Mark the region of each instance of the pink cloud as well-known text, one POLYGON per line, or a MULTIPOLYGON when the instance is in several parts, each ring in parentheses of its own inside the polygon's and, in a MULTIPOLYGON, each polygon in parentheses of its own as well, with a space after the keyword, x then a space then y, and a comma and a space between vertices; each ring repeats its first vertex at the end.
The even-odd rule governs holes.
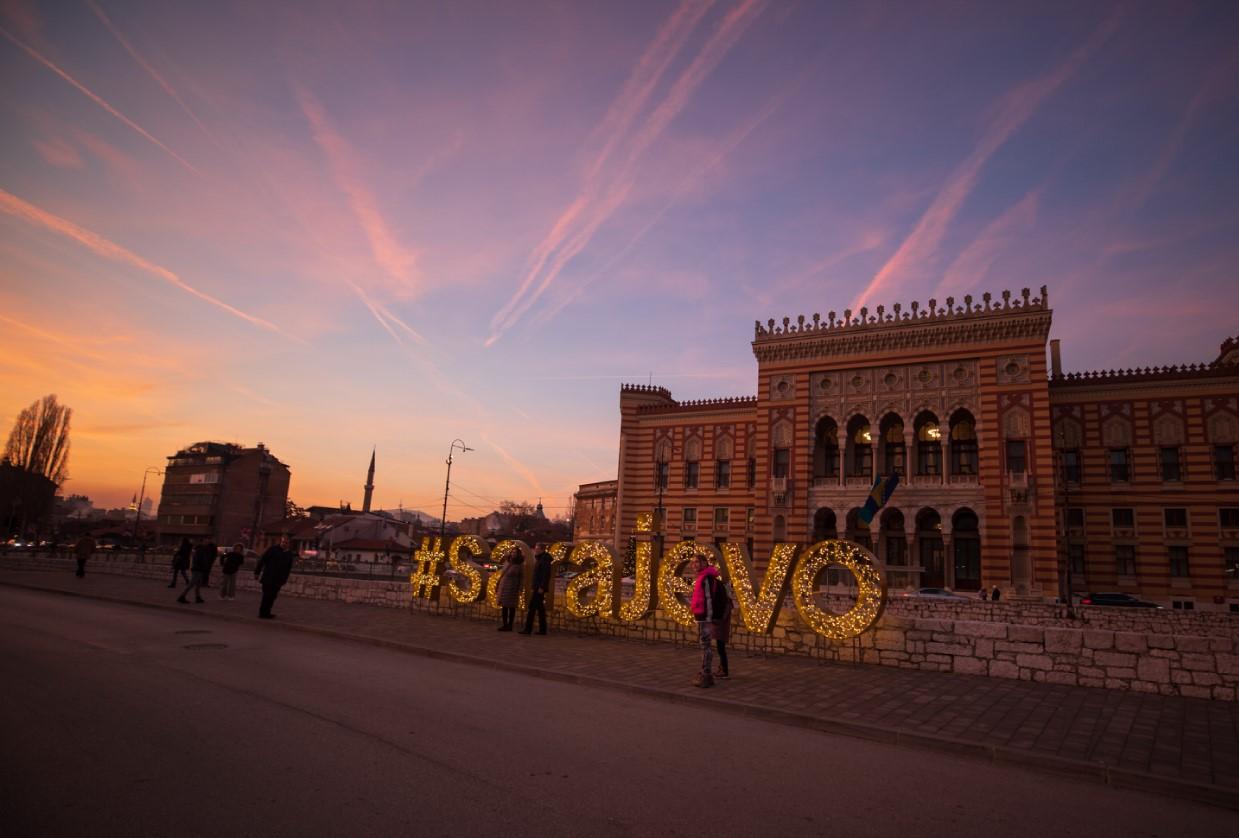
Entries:
POLYGON ((1033 189, 989 224, 956 258, 947 269, 934 294, 938 298, 948 295, 958 295, 974 288, 985 278, 994 262, 1035 225, 1041 189, 1033 189))
POLYGON ((58 168, 82 169, 85 163, 78 151, 65 140, 58 138, 32 141, 35 149, 48 164, 58 168))
POLYGON ((979 180, 982 170, 992 157, 1036 112, 1044 101, 1072 77, 1087 60, 1111 36, 1119 21, 1116 14, 1102 24, 1087 40, 1049 73, 1017 87, 1004 98, 973 151, 952 173, 912 231, 852 303, 853 311, 865 305, 879 292, 883 292, 925 269, 932 261, 947 230, 979 180))
POLYGON ((172 271, 151 262, 94 232, 78 226, 65 219, 47 212, 0 188, 0 210, 70 239, 103 257, 130 265, 155 276, 191 295, 254 325, 287 336, 281 329, 271 322, 240 310, 191 286, 172 271))
POLYGON ((139 125, 119 111, 106 101, 41 54, 17 38, 4 27, 0 27, 0 33, 33 58, 71 85, 85 96, 147 140, 165 152, 183 166, 200 177, 203 173, 178 154, 139 125))

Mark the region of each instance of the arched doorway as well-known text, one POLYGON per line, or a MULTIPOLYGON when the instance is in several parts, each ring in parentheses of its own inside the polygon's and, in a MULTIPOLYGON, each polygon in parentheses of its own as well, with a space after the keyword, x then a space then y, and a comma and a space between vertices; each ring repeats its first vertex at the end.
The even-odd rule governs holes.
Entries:
POLYGON ((974 511, 968 508, 963 508, 956 512, 952 519, 952 533, 954 584, 955 590, 964 590, 975 591, 980 589, 981 579, 981 567, 979 521, 974 511))
POLYGON ((897 415, 893 413, 886 415, 881 422, 880 429, 882 460, 882 475, 899 474, 902 478, 906 473, 905 463, 906 455, 903 420, 897 415))
POLYGON ((838 478, 839 459, 838 442, 838 430, 835 421, 829 417, 823 417, 818 421, 815 431, 815 436, 813 470, 813 478, 816 485, 819 481, 824 484, 838 478))
POLYGON ((1016 516, 1012 525, 1012 540, 1011 579, 1017 593, 1022 594, 1027 593, 1031 582, 1031 566, 1029 528, 1025 516, 1016 516))
POLYGON ((827 506, 817 510, 814 516, 813 529, 813 542, 837 538, 837 523, 835 511, 827 506))
POLYGON ((866 417, 857 415, 848 422, 846 448, 847 460, 847 476, 872 479, 872 438, 870 426, 866 417))
POLYGON ((977 441, 974 416, 967 410, 962 408, 953 413, 950 420, 950 475, 961 477, 975 477, 977 473, 977 441))
POLYGON ((921 587, 945 587, 946 581, 941 517, 937 511, 931 508, 923 508, 916 516, 916 538, 919 561, 921 568, 921 587))
POLYGON ((929 411, 923 411, 917 415, 914 425, 916 441, 916 459, 915 474, 919 476, 938 476, 942 475, 941 460, 941 429, 936 415, 929 411))

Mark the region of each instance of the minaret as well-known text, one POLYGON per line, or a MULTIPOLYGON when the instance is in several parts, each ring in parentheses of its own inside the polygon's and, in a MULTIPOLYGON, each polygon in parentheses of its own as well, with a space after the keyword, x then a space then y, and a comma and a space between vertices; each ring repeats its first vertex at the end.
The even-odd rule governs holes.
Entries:
POLYGON ((370 512, 372 494, 374 487, 375 461, 375 452, 372 448, 372 455, 367 476, 367 481, 364 487, 363 513, 370 512))

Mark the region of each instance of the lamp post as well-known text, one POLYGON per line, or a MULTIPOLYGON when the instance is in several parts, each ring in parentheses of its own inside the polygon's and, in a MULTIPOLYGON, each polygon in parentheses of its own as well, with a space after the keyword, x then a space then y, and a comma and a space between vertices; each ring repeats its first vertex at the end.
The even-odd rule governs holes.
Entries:
POLYGON ((446 461, 447 469, 445 484, 445 490, 440 532, 440 548, 441 550, 445 538, 446 530, 446 518, 448 498, 450 486, 450 475, 454 450, 459 447, 462 453, 475 450, 465 445, 461 439, 454 439, 449 448, 449 454, 446 461))
POLYGON ((144 473, 136 509, 134 532, 134 539, 139 542, 140 547, 144 549, 144 543, 141 539, 140 528, 140 524, 143 504, 145 499, 145 486, 147 478, 151 473, 162 475, 164 471, 156 467, 148 467, 144 473))

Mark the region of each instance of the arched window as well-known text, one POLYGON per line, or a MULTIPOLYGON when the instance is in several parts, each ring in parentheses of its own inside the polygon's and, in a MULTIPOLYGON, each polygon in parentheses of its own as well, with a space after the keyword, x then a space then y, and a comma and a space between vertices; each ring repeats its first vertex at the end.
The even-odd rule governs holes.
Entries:
POLYGON ((837 538, 837 526, 835 513, 832 508, 824 507, 817 510, 814 516, 813 542, 837 538))
POLYGON ((894 414, 888 414, 881 422, 881 432, 883 459, 883 474, 898 474, 902 476, 906 473, 905 466, 905 453, 904 426, 901 418, 894 414))
MULTIPOLYGON (((884 544, 884 561, 889 566, 897 566, 901 567, 907 565, 907 542, 904 527, 904 517, 901 511, 897 509, 888 509, 883 512, 881 519, 881 537, 884 544)), ((900 578, 899 585, 906 584, 906 580, 900 578)))
POLYGON ((701 451, 701 440, 695 437, 686 440, 684 447, 684 489, 694 489, 698 488, 701 451))
POLYGON ((958 590, 979 590, 981 582, 981 567, 979 522, 976 514, 971 509, 965 508, 956 512, 952 519, 952 532, 954 575, 954 587, 958 590))
POLYGON ((945 583, 945 569, 941 519, 939 513, 931 508, 923 508, 916 516, 916 538, 919 563, 921 568, 921 585, 927 587, 943 587, 945 583))
POLYGON ((952 475, 968 475, 975 476, 977 472, 977 442, 974 419, 971 413, 965 409, 959 409, 952 415, 950 423, 950 436, 951 470, 952 475))
POLYGON ((942 472, 941 467, 941 429, 936 415, 929 411, 922 411, 916 418, 914 425, 916 440, 916 474, 923 476, 940 476, 942 472))
POLYGON ((813 478, 817 479, 837 478, 839 465, 838 434, 837 426, 833 419, 824 417, 817 422, 815 434, 813 478))
POLYGON ((667 489, 669 484, 669 465, 672 454, 672 445, 669 439, 664 438, 657 443, 655 449, 655 488, 663 490, 667 489))
POLYGON ((872 436, 870 426, 867 418, 858 415, 849 420, 847 439, 847 477, 872 477, 872 436))

